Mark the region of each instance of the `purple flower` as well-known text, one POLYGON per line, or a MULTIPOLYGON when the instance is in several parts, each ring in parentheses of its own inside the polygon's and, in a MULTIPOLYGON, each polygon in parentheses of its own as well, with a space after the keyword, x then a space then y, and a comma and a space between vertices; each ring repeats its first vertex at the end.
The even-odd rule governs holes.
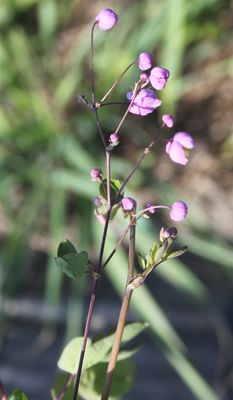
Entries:
POLYGON ((182 201, 176 201, 176 202, 172 204, 170 214, 171 219, 175 221, 181 221, 186 217, 188 212, 188 208, 187 204, 182 201))
POLYGON ((95 168, 90 171, 90 176, 92 181, 100 181, 102 178, 102 170, 98 168, 95 168))
POLYGON ((141 52, 138 59, 138 65, 141 70, 147 70, 151 68, 152 66, 152 62, 153 62, 151 54, 147 52, 141 52))
POLYGON ((174 136, 166 145, 166 151, 172 161, 182 165, 186 165, 188 162, 188 157, 187 157, 189 153, 188 150, 192 149, 194 146, 194 140, 191 135, 186 132, 177 132, 174 136))
MULTIPOLYGON (((148 89, 142 89, 137 95, 134 100, 130 108, 130 112, 137 115, 144 116, 145 116, 151 113, 158 107, 162 104, 161 100, 157 99, 156 93, 152 90, 148 89)), ((127 97, 130 101, 132 97, 132 92, 128 92, 127 97)))
POLYGON ((170 73, 166 68, 160 67, 155 67, 151 70, 149 78, 151 84, 156 90, 160 90, 164 88, 170 75, 170 73))
POLYGON ((118 20, 118 16, 112 9, 106 8, 100 11, 96 17, 96 21, 101 29, 104 30, 108 30, 114 27, 116 24, 118 20))
POLYGON ((173 116, 169 114, 165 114, 162 116, 162 120, 167 127, 169 128, 173 127, 174 123, 175 120, 173 116))
POLYGON ((136 205, 136 201, 133 199, 129 197, 124 197, 121 202, 121 205, 124 211, 129 212, 134 210, 136 205))

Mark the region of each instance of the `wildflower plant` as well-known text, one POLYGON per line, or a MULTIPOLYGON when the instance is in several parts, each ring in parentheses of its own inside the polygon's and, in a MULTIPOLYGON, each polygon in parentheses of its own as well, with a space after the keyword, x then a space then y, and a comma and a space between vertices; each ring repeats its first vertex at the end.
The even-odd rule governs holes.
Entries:
MULTIPOLYGON (((76 400, 80 392, 81 397, 88 400, 88 388, 93 382, 93 373, 95 378, 101 376, 99 383, 103 382, 101 390, 101 400, 109 399, 115 375, 120 374, 122 394, 129 389, 129 384, 123 385, 124 368, 130 368, 127 360, 137 349, 121 350, 121 344, 129 341, 141 332, 148 326, 144 323, 136 323, 126 324, 127 314, 134 290, 139 290, 151 273, 155 271, 158 266, 170 258, 179 257, 186 251, 186 247, 178 248, 174 245, 177 235, 177 229, 173 227, 161 228, 157 242, 152 242, 148 255, 136 254, 136 234, 137 226, 142 218, 149 218, 161 211, 167 211, 171 221, 179 222, 185 219, 188 213, 188 206, 184 201, 174 199, 173 204, 154 204, 153 199, 140 210, 135 199, 124 194, 127 184, 138 170, 146 157, 156 146, 160 139, 164 144, 164 149, 172 161, 185 166, 189 159, 189 152, 194 146, 194 140, 188 132, 178 132, 168 139, 164 139, 164 130, 174 126, 174 117, 169 114, 162 114, 160 127, 154 129, 154 134, 147 146, 142 150, 141 155, 127 177, 122 182, 111 174, 111 161, 116 147, 120 146, 122 126, 129 115, 133 114, 141 118, 154 113, 158 108, 162 107, 162 102, 159 98, 159 94, 168 84, 170 73, 167 69, 161 66, 153 65, 153 56, 146 51, 141 52, 136 59, 129 65, 124 70, 100 100, 96 99, 95 88, 94 59, 94 32, 98 28, 104 32, 113 28, 118 22, 118 16, 113 10, 105 8, 98 13, 91 29, 90 52, 90 68, 91 98, 88 102, 84 96, 80 96, 80 101, 88 108, 95 118, 97 129, 104 148, 106 167, 105 172, 95 165, 90 172, 90 179, 100 187, 93 201, 93 214, 102 226, 102 235, 97 264, 91 261, 86 251, 79 250, 68 240, 60 243, 57 252, 56 261, 57 267, 70 278, 78 280, 87 272, 92 280, 92 286, 83 337, 78 337, 71 340, 64 349, 58 362, 58 368, 67 374, 58 375, 58 380, 52 392, 52 397, 57 400, 68 399, 76 400), (111 260, 123 242, 127 237, 129 250, 128 257, 128 271, 126 279, 125 291, 122 300, 121 309, 114 334, 93 341, 89 336, 92 317, 98 290, 98 283, 111 260), (129 70, 134 67, 138 69, 138 80, 133 86, 129 83, 129 90, 122 102, 126 106, 122 117, 113 131, 109 134, 103 131, 100 115, 102 106, 118 105, 119 102, 107 102, 106 100, 129 70), (117 217, 121 212, 127 220, 127 224, 110 254, 105 254, 105 247, 111 222, 117 217), (141 271, 136 272, 135 266, 138 262, 141 271), (108 363, 106 370, 102 368, 108 363), (121 365, 119 370, 116 365, 121 365)), ((18 398, 27 399, 21 391, 18 398)))
MULTIPOLYGON (((91 95, 91 102, 87 101, 85 96, 80 96, 81 100, 93 114, 96 122, 96 126, 105 151, 106 170, 102 171, 97 165, 90 172, 90 179, 99 184, 99 191, 93 201, 94 215, 103 226, 102 236, 97 265, 93 265, 85 251, 78 252, 73 244, 68 240, 59 244, 56 262, 59 268, 68 276, 74 279, 80 278, 83 273, 88 272, 93 281, 83 337, 75 338, 65 347, 58 363, 59 368, 69 374, 67 378, 59 392, 54 395, 57 400, 63 399, 68 390, 73 393, 71 399, 76 400, 81 389, 82 398, 87 398, 82 390, 83 382, 86 378, 90 369, 108 359, 108 364, 101 392, 101 399, 105 400, 109 398, 115 373, 117 375, 117 361, 119 356, 121 364, 123 358, 121 348, 121 344, 135 336, 146 328, 144 323, 126 324, 127 313, 134 290, 138 289, 158 266, 170 258, 180 256, 186 251, 186 247, 180 249, 174 248, 174 242, 177 236, 177 231, 175 227, 162 228, 157 243, 152 243, 149 254, 145 257, 140 254, 136 255, 136 229, 141 218, 149 218, 161 210, 168 210, 171 221, 181 221, 187 216, 188 207, 182 200, 177 200, 170 204, 148 204, 142 209, 138 209, 137 200, 125 195, 126 186, 140 167, 143 161, 161 139, 164 143, 166 152, 175 163, 185 165, 188 161, 188 151, 194 147, 194 142, 190 134, 183 132, 176 133, 168 140, 164 140, 164 129, 173 127, 174 117, 169 114, 163 114, 160 127, 155 129, 154 136, 145 148, 136 164, 123 182, 111 175, 111 161, 115 148, 120 145, 121 137, 121 128, 126 119, 130 114, 134 114, 141 118, 153 113, 158 108, 162 106, 162 102, 159 98, 159 92, 165 88, 168 82, 170 73, 166 68, 159 66, 154 66, 152 55, 145 51, 139 54, 136 60, 129 64, 99 101, 96 99, 95 88, 94 59, 94 33, 97 28, 105 31, 113 28, 119 20, 117 15, 112 9, 103 9, 98 14, 91 30, 90 63, 91 95), (129 242, 128 271, 123 299, 115 334, 104 338, 96 342, 92 342, 89 336, 91 321, 98 288, 98 283, 104 271, 122 243, 128 237, 129 242), (132 66, 138 69, 138 79, 126 96, 127 102, 124 113, 111 135, 103 131, 100 116, 102 106, 118 105, 120 102, 106 102, 108 97, 132 66), (122 212, 128 222, 118 241, 110 254, 105 255, 105 245, 108 238, 108 232, 111 222, 122 212), (135 272, 135 265, 138 260, 141 269, 139 273, 135 272)), ((124 98, 121 104, 125 104, 124 98)))

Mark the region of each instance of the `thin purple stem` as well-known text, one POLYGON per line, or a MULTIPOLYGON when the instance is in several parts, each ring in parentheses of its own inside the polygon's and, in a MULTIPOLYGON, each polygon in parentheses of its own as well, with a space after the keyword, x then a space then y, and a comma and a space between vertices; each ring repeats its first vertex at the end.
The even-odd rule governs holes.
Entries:
POLYGON ((107 201, 108 209, 110 209, 111 205, 111 191, 110 189, 111 175, 110 160, 111 162, 110 152, 107 148, 106 150, 106 166, 107 184, 107 201))
MULTIPOLYGON (((87 339, 89 334, 90 326, 96 295, 97 285, 98 279, 94 277, 94 281, 93 283, 91 295, 87 317, 85 327, 84 335, 81 352, 80 354, 77 372, 75 382, 75 384, 73 396, 73 400, 76 400, 78 393, 83 363, 85 354, 87 339)), ((101 244, 99 258, 97 267, 96 271, 98 275, 101 271, 101 268, 104 250, 107 234, 108 227, 110 219, 110 216, 112 207, 111 205, 107 213, 104 228, 101 244)))
POLYGON ((141 80, 140 80, 136 83, 132 96, 132 98, 125 113, 119 123, 117 127, 114 132, 117 133, 118 133, 128 114, 138 92, 140 89, 141 85, 141 80))
POLYGON ((115 105, 125 105, 130 103, 127 101, 121 102, 123 101, 119 101, 117 102, 111 102, 101 103, 97 103, 97 109, 99 106, 99 108, 104 106, 115 105))

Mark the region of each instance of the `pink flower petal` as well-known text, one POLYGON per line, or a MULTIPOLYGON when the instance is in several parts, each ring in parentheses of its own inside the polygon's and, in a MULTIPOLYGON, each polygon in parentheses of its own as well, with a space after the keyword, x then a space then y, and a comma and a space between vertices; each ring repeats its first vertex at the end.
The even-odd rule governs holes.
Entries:
MULTIPOLYGON (((156 93, 152 90, 146 89, 142 89, 135 98, 133 103, 131 107, 130 108, 130 112, 137 115, 143 116, 147 115, 151 113, 158 107, 162 104, 161 100, 157 99, 156 93)), ((127 95, 127 97, 129 100, 131 96, 132 98, 132 94, 130 91, 127 95)))
POLYGON ((173 162, 183 165, 185 165, 188 163, 188 159, 185 154, 184 150, 181 144, 173 139, 169 141, 166 146, 166 151, 173 162))
POLYGON ((149 78, 151 85, 157 90, 162 90, 166 85, 168 79, 170 75, 170 73, 166 68, 160 67, 154 67, 151 71, 149 78))
POLYGON ((185 148, 190 149, 194 148, 195 143, 193 138, 189 133, 185 132, 178 132, 174 135, 173 140, 178 142, 185 148))

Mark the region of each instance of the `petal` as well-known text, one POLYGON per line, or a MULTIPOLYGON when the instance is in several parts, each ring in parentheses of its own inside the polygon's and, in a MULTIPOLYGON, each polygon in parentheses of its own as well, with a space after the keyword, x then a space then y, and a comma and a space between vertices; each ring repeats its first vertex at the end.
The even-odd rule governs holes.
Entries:
POLYGON ((173 140, 174 140, 178 142, 185 148, 190 149, 194 148, 195 144, 193 137, 188 133, 186 132, 178 132, 174 135, 173 140))
POLYGON ((183 165, 185 165, 188 163, 188 159, 181 144, 178 142, 174 140, 170 140, 167 144, 166 147, 166 151, 173 162, 183 165))
POLYGON ((164 88, 170 75, 170 73, 166 68, 160 67, 154 67, 151 71, 149 78, 151 84, 156 90, 160 90, 164 88))
POLYGON ((174 123, 175 120, 173 116, 169 114, 165 114, 162 116, 162 120, 167 127, 169 128, 173 127, 174 123))
POLYGON ((130 109, 130 112, 137 115, 145 116, 151 113, 158 107, 162 104, 161 100, 157 99, 156 94, 153 90, 147 89, 142 89, 136 97, 130 109))

